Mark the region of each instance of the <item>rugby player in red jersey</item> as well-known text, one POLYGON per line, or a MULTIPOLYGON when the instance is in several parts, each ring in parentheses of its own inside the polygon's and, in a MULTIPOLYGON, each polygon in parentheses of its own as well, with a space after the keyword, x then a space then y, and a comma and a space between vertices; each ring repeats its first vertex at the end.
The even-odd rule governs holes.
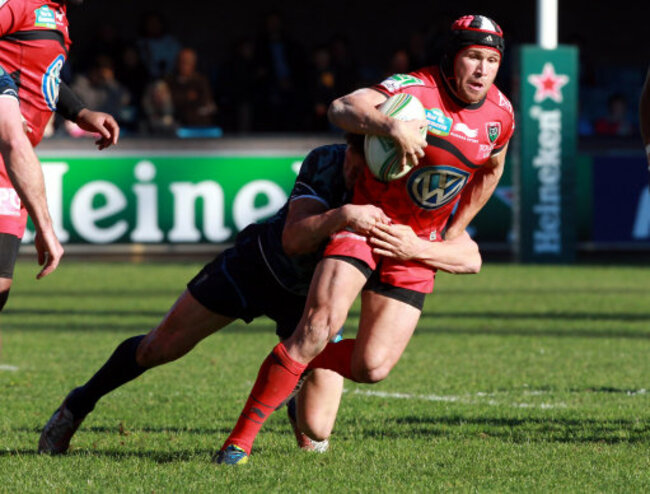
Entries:
POLYGON ((81 4, 83 0, 0 0, 0 270, 0 311, 5 305, 13 279, 14 265, 29 213, 36 229, 35 245, 38 253, 39 264, 44 265, 37 278, 45 276, 55 270, 63 254, 63 250, 54 232, 47 205, 43 175, 39 161, 33 149, 41 140, 46 126, 54 111, 75 122, 83 129, 100 135, 97 144, 100 150, 118 142, 119 128, 113 117, 105 113, 88 110, 69 88, 60 82, 60 72, 66 60, 71 43, 68 30, 67 3, 81 4))
MULTIPOLYGON (((379 206, 393 222, 412 228, 421 240, 456 239, 491 196, 503 172, 508 142, 514 130, 513 109, 507 98, 493 85, 503 56, 504 43, 502 29, 488 17, 473 15, 457 19, 452 25, 450 43, 440 66, 421 69, 409 74, 397 74, 371 88, 361 89, 334 101, 329 110, 330 122, 349 132, 381 135, 393 138, 401 152, 405 164, 407 157, 420 162, 405 177, 388 183, 378 182, 367 169, 355 185, 353 203, 379 206), (427 121, 398 121, 383 114, 376 108, 396 92, 416 95, 426 108, 427 121), (427 125, 427 140, 422 139, 419 129, 427 125)), ((290 338, 276 346, 261 366, 256 382, 236 426, 218 454, 217 463, 236 464, 246 462, 256 435, 267 417, 294 389, 302 373, 309 368, 327 368, 355 381, 371 383, 383 380, 400 358, 418 322, 426 293, 432 292, 435 269, 421 261, 408 261, 380 255, 372 249, 376 241, 363 232, 344 230, 333 235, 312 280, 304 313, 296 330, 290 338), (362 304, 357 339, 343 339, 334 346, 327 341, 346 319, 349 308, 360 292, 362 304)), ((371 232, 387 228, 379 223, 371 232)))
MULTIPOLYGON (((331 234, 345 227, 368 233, 375 223, 387 218, 375 205, 350 205, 354 182, 365 165, 363 154, 363 135, 347 135, 348 146, 337 144, 315 148, 303 161, 289 200, 275 215, 261 223, 250 225, 237 235, 234 246, 222 252, 195 276, 159 325, 147 334, 131 337, 121 342, 100 369, 84 384, 72 390, 53 414, 41 433, 38 449, 42 453, 61 454, 68 450, 71 438, 102 397, 153 368, 182 357, 203 339, 238 319, 249 322, 263 314, 276 322, 276 332, 281 339, 287 339, 296 328, 303 311, 311 278, 331 234)), ((307 377, 298 397, 296 406, 288 411, 300 448, 323 452, 327 448, 327 440, 334 425, 343 387, 343 377, 331 371, 317 369, 307 377)), ((481 259, 477 244, 465 233, 454 241, 431 242, 418 238, 408 226, 391 225, 375 234, 385 255, 405 260, 421 256, 437 267, 455 273, 475 273, 480 269, 481 259)))

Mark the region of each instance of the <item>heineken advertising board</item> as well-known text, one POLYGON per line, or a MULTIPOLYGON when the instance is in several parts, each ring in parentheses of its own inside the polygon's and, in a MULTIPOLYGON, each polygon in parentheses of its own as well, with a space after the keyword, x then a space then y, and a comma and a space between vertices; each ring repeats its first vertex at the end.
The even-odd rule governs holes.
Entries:
POLYGON ((518 161, 515 171, 515 240, 518 259, 524 262, 569 262, 574 259, 576 239, 575 196, 576 141, 577 135, 578 52, 576 47, 562 46, 553 50, 547 50, 533 46, 523 46, 519 52, 520 74, 520 100, 518 104, 518 121, 519 143, 518 161))
MULTIPOLYGON (((251 223, 269 217, 285 203, 303 159, 299 156, 267 157, 182 156, 166 157, 108 157, 104 158, 76 158, 52 160, 41 158, 46 184, 49 207, 58 236, 65 243, 198 243, 203 242, 222 243, 231 241, 236 233, 251 223)), ((28 232, 25 240, 31 242, 33 235, 28 232)))
MULTIPOLYGON (((141 156, 116 155, 50 158, 41 156, 50 210, 57 233, 62 242, 70 244, 105 244, 164 243, 168 244, 229 243, 239 231, 249 224, 269 217, 284 204, 290 193, 304 156, 286 155, 266 157, 257 155, 243 156, 155 156, 146 152, 141 156)), ((479 241, 501 244, 509 243, 511 224, 511 188, 507 173, 495 194, 471 225, 471 233, 479 241)), ((33 228, 30 223, 24 241, 33 241, 33 228)))

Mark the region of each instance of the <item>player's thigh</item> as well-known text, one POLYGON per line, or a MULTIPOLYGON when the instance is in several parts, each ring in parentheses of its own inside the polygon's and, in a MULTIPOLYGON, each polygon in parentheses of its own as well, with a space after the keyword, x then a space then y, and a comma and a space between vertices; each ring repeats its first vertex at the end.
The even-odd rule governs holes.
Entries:
POLYGON ((315 369, 310 375, 304 384, 298 396, 297 419, 300 429, 313 439, 318 440, 323 440, 329 437, 334 426, 340 403, 343 390, 343 377, 332 371, 321 369, 315 369))
POLYGON ((10 290, 12 283, 13 280, 10 278, 6 278, 0 277, 0 293, 6 292, 10 290))
POLYGON ((421 314, 421 310, 403 301, 369 290, 364 290, 362 297, 362 307, 356 345, 353 352, 352 367, 354 374, 363 373, 366 379, 372 382, 383 379, 398 361, 407 345, 417 325, 421 314))
POLYGON ((298 328, 285 344, 291 353, 293 347, 314 346, 319 346, 318 351, 337 333, 345 321, 350 307, 367 280, 367 276, 354 265, 337 258, 324 258, 317 266, 308 294, 305 308, 298 328))
POLYGON ((144 365, 153 365, 177 358, 191 349, 201 340, 232 322, 233 318, 214 313, 206 308, 194 298, 190 292, 186 290, 180 296, 158 326, 147 335, 138 350, 138 361, 144 365))

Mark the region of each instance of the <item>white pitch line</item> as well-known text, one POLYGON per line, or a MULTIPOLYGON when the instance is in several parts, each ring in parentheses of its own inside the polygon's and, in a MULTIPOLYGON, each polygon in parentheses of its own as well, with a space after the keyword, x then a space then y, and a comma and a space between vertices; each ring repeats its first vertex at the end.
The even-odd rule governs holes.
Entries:
POLYGON ((19 370, 19 368, 15 366, 4 364, 0 364, 0 371, 2 371, 15 372, 19 370))
POLYGON ((473 405, 484 404, 492 406, 510 406, 516 408, 539 408, 544 409, 563 408, 567 408, 566 403, 559 403, 555 404, 547 403, 538 404, 524 403, 501 403, 493 399, 485 401, 474 399, 483 397, 494 396, 490 393, 480 392, 475 395, 458 396, 456 395, 417 395, 405 393, 400 393, 355 389, 352 393, 367 396, 384 398, 407 399, 413 399, 426 401, 445 402, 454 402, 473 405))

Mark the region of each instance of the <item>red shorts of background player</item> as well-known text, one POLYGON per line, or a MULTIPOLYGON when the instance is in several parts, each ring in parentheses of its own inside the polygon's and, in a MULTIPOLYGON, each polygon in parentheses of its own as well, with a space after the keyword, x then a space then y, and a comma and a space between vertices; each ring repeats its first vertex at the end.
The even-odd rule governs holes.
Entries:
POLYGON ((344 230, 332 235, 323 257, 339 256, 356 258, 367 264, 374 271, 379 268, 381 281, 390 285, 422 293, 431 293, 433 289, 436 270, 428 267, 417 261, 399 261, 377 255, 372 252, 372 247, 364 235, 344 230))
POLYGON ((7 174, 2 157, 0 157, 0 233, 10 234, 20 238, 23 236, 27 220, 27 213, 11 183, 7 174))

